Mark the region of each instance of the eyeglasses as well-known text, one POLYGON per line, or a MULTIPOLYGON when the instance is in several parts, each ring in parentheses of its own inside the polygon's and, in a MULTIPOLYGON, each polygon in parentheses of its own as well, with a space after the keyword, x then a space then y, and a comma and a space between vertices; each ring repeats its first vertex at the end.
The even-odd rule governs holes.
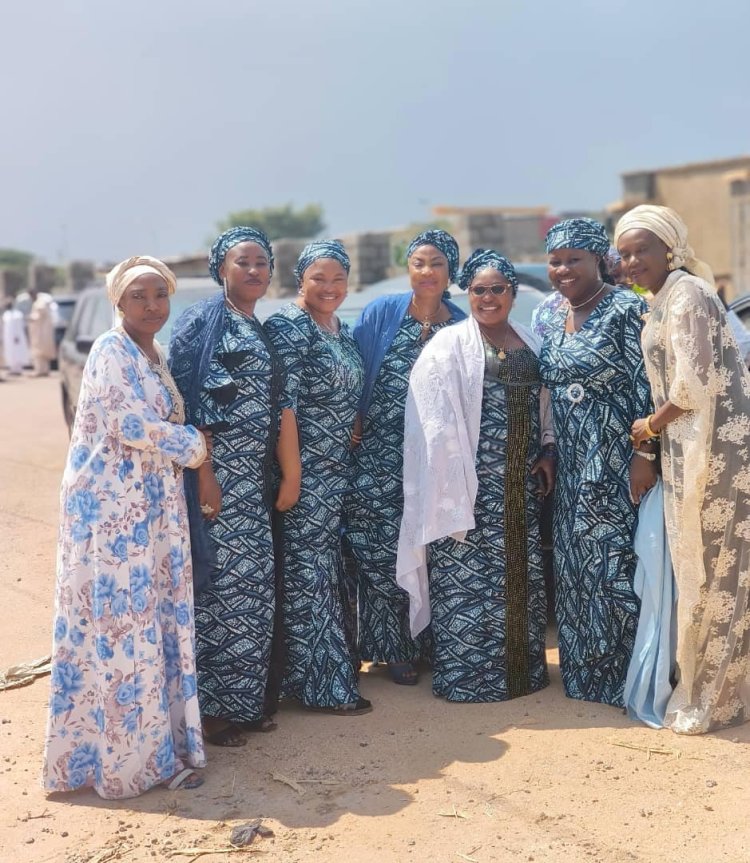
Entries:
POLYGON ((488 291, 497 296, 501 296, 507 293, 512 288, 508 285, 500 284, 496 284, 488 287, 478 286, 469 288, 469 292, 476 296, 482 296, 488 291))

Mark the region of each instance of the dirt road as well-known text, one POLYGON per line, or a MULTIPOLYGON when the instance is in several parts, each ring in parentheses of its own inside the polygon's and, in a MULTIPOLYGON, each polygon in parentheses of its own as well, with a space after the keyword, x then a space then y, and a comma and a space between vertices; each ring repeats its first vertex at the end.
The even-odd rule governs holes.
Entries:
MULTIPOLYGON (((706 863, 750 861, 750 724, 709 737, 685 738, 635 725, 618 710, 564 699, 554 651, 549 650, 552 684, 542 693, 500 705, 451 705, 432 697, 427 673, 416 688, 395 687, 378 668, 364 675, 363 694, 374 701, 375 711, 363 717, 339 718, 306 713, 292 705, 282 707, 276 733, 253 735, 246 749, 210 749, 205 785, 196 791, 154 790, 126 804, 101 801, 90 791, 47 797, 38 786, 49 678, 0 694, 0 860, 18 862, 100 863, 198 859, 188 848, 226 849, 233 825, 261 816, 276 836, 253 844, 261 859, 291 863, 315 859, 332 863, 411 861, 487 863, 491 861, 706 863)), ((67 445, 56 378, 15 380, 0 385, 0 610, 0 668, 47 653, 50 648, 58 485, 67 445)), ((216 853, 200 861, 238 861, 242 853, 216 853)))

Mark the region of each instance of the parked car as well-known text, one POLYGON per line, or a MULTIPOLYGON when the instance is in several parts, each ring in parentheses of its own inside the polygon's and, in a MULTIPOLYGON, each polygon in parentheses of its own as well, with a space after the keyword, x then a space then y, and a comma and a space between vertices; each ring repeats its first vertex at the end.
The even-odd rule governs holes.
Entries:
POLYGON ((750 331, 750 294, 746 294, 741 296, 729 303, 728 308, 736 314, 746 328, 750 331))
MULTIPOLYGON (((89 352, 96 338, 114 325, 113 309, 102 286, 84 289, 78 296, 73 314, 59 347, 58 359, 60 375, 63 412, 68 428, 72 429, 84 365, 89 352)), ((179 281, 177 292, 171 298, 170 315, 165 325, 155 338, 167 350, 173 324, 187 307, 219 290, 216 284, 207 279, 184 279, 179 281)))
MULTIPOLYGON (((406 274, 379 282, 361 291, 350 293, 339 308, 337 313, 340 319, 351 327, 355 323, 365 306, 378 297, 383 295, 410 291, 409 278, 406 274)), ((525 271, 519 271, 519 290, 511 314, 512 319, 527 326, 530 324, 532 312, 551 289, 548 282, 545 292, 535 286, 540 282, 534 275, 526 276, 525 271), (535 283, 533 286, 528 284, 527 279, 533 279, 535 283)), ((453 284, 450 289, 452 300, 468 314, 468 295, 453 284)), ((546 265, 539 265, 544 267, 546 273, 546 265)))
MULTIPOLYGON (((60 295, 56 294, 52 295, 57 307, 57 319, 54 332, 55 344, 58 351, 67 328, 72 318, 78 296, 74 294, 66 295, 60 295)), ((57 358, 50 363, 53 369, 57 369, 57 358)))

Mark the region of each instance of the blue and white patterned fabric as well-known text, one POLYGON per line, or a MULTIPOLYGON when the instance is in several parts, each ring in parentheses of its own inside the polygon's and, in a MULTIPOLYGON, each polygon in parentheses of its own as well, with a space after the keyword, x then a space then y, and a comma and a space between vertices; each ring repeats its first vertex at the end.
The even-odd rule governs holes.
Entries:
POLYGON ((511 286, 515 297, 518 289, 518 279, 515 269, 509 260, 494 250, 486 250, 477 248, 467 260, 462 268, 458 284, 461 289, 467 291, 474 278, 479 271, 489 268, 495 269, 505 277, 511 286))
POLYGON ((540 362, 541 377, 551 394, 555 435, 559 455, 554 507, 554 557, 561 674, 568 697, 623 706, 623 689, 637 629, 639 602, 633 586, 636 563, 633 540, 637 511, 629 495, 629 467, 633 454, 629 437, 632 421, 649 413, 651 398, 640 343, 642 316, 647 308, 643 300, 628 291, 613 291, 602 298, 578 333, 565 334, 567 304, 536 310, 533 327, 544 336, 540 362))
POLYGON ((294 270, 295 277, 298 289, 301 285, 305 270, 316 260, 326 258, 338 261, 348 275, 351 265, 350 260, 343 244, 339 239, 315 241, 307 244, 301 252, 294 270))
POLYGON ((196 684, 192 576, 186 510, 181 467, 200 464, 206 449, 198 430, 169 421, 175 417, 171 395, 134 342, 122 330, 111 330, 97 339, 86 362, 62 488, 50 704, 43 775, 44 786, 49 792, 91 787, 107 799, 133 797, 172 777, 186 766, 200 767, 205 764, 196 684))
POLYGON ((282 694, 297 698, 308 707, 331 707, 358 702, 359 694, 350 594, 345 583, 341 551, 341 531, 344 497, 351 484, 352 472, 350 442, 363 382, 362 359, 345 324, 337 335, 321 330, 306 311, 292 303, 270 317, 263 325, 285 368, 287 380, 285 394, 297 418, 302 468, 302 482, 299 502, 284 514, 284 625, 286 657, 282 694))
POLYGON ((407 249, 407 261, 419 247, 429 245, 434 247, 444 254, 448 262, 450 283, 454 283, 458 275, 459 261, 459 248, 455 239, 447 232, 441 229, 430 229, 419 234, 413 238, 407 249))
POLYGON ((610 241, 605 227, 597 221, 586 217, 562 220, 551 228, 546 235, 546 253, 559 249, 583 249, 591 252, 598 257, 603 258, 607 253, 610 247, 610 241))
POLYGON ((476 458, 478 487, 474 510, 475 526, 461 542, 448 537, 431 544, 429 555, 429 582, 433 643, 433 692, 451 701, 470 702, 502 701, 535 692, 549 684, 545 654, 546 602, 539 523, 540 504, 536 494, 538 487, 531 469, 539 457, 541 446, 539 361, 530 347, 509 350, 495 377, 487 368, 484 379, 479 441, 476 458))
POLYGON ((209 273, 219 286, 223 284, 219 271, 228 251, 237 244, 244 242, 251 242, 256 243, 264 249, 268 258, 271 276, 274 269, 274 257, 271 244, 265 233, 259 229, 247 226, 238 226, 229 229, 219 235, 212 245, 209 256, 209 273))
MULTIPOLYGON (((280 364, 260 324, 224 306, 216 308, 212 300, 194 314, 220 314, 218 340, 212 347, 210 360, 201 380, 198 401, 190 410, 196 424, 214 427, 212 463, 222 494, 221 512, 215 520, 203 523, 214 551, 215 563, 210 582, 196 598, 196 638, 199 698, 203 716, 253 722, 274 710, 267 700, 267 685, 271 668, 277 591, 274 546, 272 531, 273 486, 272 469, 282 407, 286 406, 279 394, 280 364)), ((185 353, 171 357, 178 370, 189 366, 190 351, 202 357, 205 347, 201 342, 210 335, 204 327, 191 342, 182 337, 172 344, 185 353)), ((178 386, 192 384, 177 377, 178 386)))
MULTIPOLYGON (((359 647, 362 658, 371 661, 393 662, 414 661, 427 653, 429 641, 427 632, 414 640, 410 634, 408 594, 396 584, 396 556, 403 504, 402 480, 404 413, 411 369, 424 344, 421 340, 422 324, 407 314, 402 321, 381 364, 374 384, 368 413, 363 423, 362 442, 354 451, 354 488, 347 501, 347 541, 357 567, 359 591, 359 647)), ((452 319, 433 327, 433 333, 452 323, 452 319)))

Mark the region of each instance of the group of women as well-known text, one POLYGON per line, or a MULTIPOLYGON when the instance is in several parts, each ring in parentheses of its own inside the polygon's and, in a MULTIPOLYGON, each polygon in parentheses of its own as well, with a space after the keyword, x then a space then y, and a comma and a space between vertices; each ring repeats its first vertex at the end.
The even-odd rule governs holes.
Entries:
POLYGON ((352 334, 335 314, 346 294, 350 259, 336 240, 309 243, 296 263, 298 298, 261 324, 253 313, 273 274, 273 250, 263 232, 243 226, 224 232, 212 246, 208 268, 222 290, 189 309, 174 325, 168 365, 154 337, 166 321, 175 276, 156 258, 134 257, 115 267, 106 281, 120 324, 97 340, 87 362, 63 483, 52 682, 43 785, 52 791, 92 786, 105 798, 133 796, 155 785, 198 787, 205 743, 242 747, 252 731, 271 731, 280 696, 336 716, 357 716, 373 709, 359 689, 359 662, 383 663, 396 684, 413 685, 428 660, 435 694, 455 702, 500 701, 537 691, 549 684, 545 650, 546 604, 539 522, 542 499, 554 493, 554 562, 561 673, 569 697, 622 706, 639 623, 634 542, 640 504, 663 475, 664 513, 678 596, 676 659, 659 723, 692 734, 750 719, 750 383, 705 265, 695 259, 679 216, 664 207, 637 207, 619 222, 615 239, 628 279, 654 295, 650 309, 637 293, 607 280, 608 237, 603 226, 589 219, 565 220, 548 232, 549 273, 555 292, 537 308, 531 330, 509 318, 519 283, 512 262, 494 250, 475 250, 459 272, 459 246, 445 230, 424 231, 407 248, 411 292, 378 298, 366 308, 352 334), (448 299, 447 287, 456 281, 468 293, 470 317, 448 299))

